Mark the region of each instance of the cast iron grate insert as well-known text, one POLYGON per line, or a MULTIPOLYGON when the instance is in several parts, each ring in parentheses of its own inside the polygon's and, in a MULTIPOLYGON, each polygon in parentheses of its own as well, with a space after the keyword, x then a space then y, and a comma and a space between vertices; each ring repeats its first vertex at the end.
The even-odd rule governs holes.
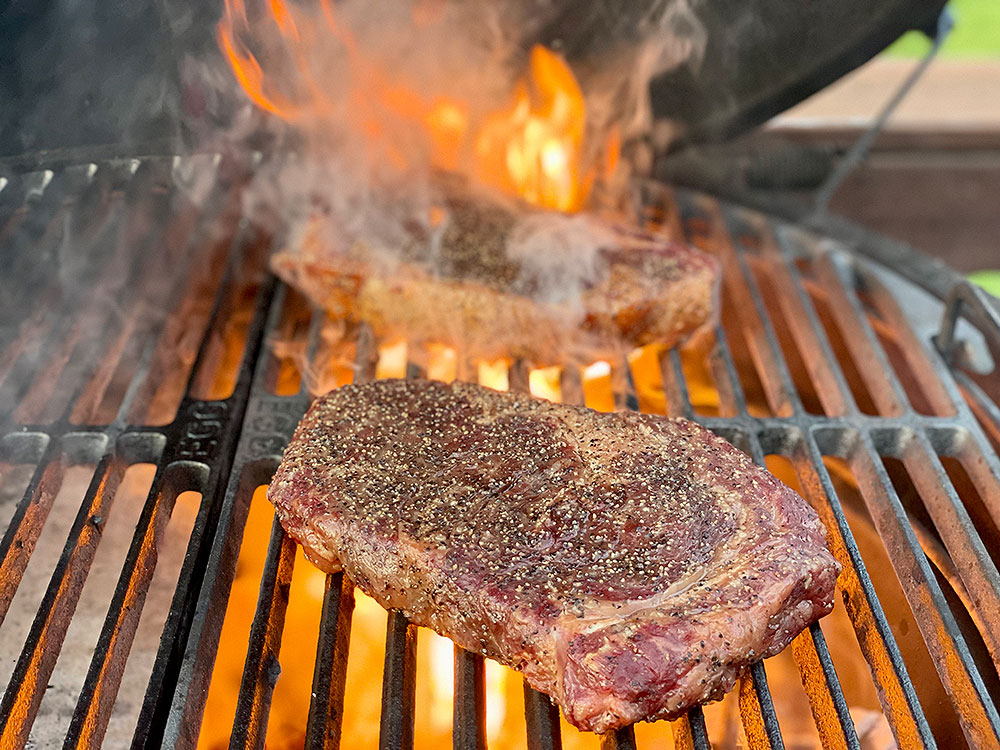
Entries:
MULTIPOLYGON (((272 353, 273 342, 301 338, 304 360, 314 369, 349 354, 355 379, 376 377, 379 345, 364 328, 349 333, 339 353, 331 352, 323 313, 294 304, 294 293, 265 274, 266 234, 240 216, 240 189, 249 171, 216 157, 115 160, 16 175, 0 180, 0 245, 10 294, 28 303, 7 306, 0 327, 0 467, 5 481, 28 467, 26 485, 11 501, 0 549, 0 628, 40 536, 67 466, 93 466, 93 474, 11 671, 0 706, 0 745, 21 747, 53 720, 40 710, 105 526, 113 517, 116 486, 128 465, 152 462, 156 471, 62 739, 66 747, 100 746, 121 703, 119 692, 174 499, 192 489, 202 497, 163 627, 145 694, 135 701, 133 747, 196 745, 253 490, 267 483, 309 398, 304 377, 278 388, 289 367, 272 353)), ((696 419, 763 461, 782 456, 830 531, 834 550, 845 568, 839 590, 888 724, 902 747, 934 747, 944 729, 931 727, 921 693, 926 674, 915 681, 862 555, 837 472, 853 476, 863 511, 879 539, 954 713, 962 737, 970 747, 994 747, 1000 734, 995 696, 1000 597, 996 560, 1000 465, 989 438, 1000 432, 988 374, 976 373, 964 340, 981 336, 996 360, 998 317, 989 300, 970 286, 955 284, 935 347, 920 322, 925 312, 896 273, 807 231, 704 196, 650 184, 644 188, 644 218, 713 252, 725 266, 722 315, 706 350, 667 352, 658 359, 663 394, 646 392, 629 362, 613 363, 608 395, 614 408, 656 408, 696 419), (977 497, 974 511, 964 495, 971 485, 977 497)), ((231 747, 263 747, 279 661, 296 545, 272 524, 231 734, 231 747)), ((336 748, 351 701, 344 693, 355 595, 349 581, 337 574, 326 578, 304 744, 336 748)), ((824 747, 862 747, 824 632, 825 621, 804 632, 790 648, 814 724, 824 747)), ((378 744, 385 748, 413 746, 417 630, 396 613, 387 617, 378 744)), ((460 651, 454 660, 453 745, 473 749, 487 744, 483 658, 460 651)), ((786 746, 765 664, 756 664, 734 692, 742 733, 753 746, 786 746)), ((560 747, 559 715, 546 697, 524 686, 528 748, 560 747)), ((665 729, 681 747, 710 747, 704 712, 700 708, 665 729)), ((566 367, 559 386, 564 401, 588 399, 580 374, 566 367)), ((531 363, 512 362, 506 370, 510 388, 529 389, 531 363)), ((604 747, 634 747, 631 727, 601 740, 604 747)), ((409 375, 426 374, 426 359, 410 356, 409 375)))

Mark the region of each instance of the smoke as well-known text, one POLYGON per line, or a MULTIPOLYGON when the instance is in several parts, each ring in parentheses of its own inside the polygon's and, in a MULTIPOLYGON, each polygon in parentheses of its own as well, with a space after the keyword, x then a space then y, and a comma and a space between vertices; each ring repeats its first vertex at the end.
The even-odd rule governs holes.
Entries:
MULTIPOLYGON (((687 0, 651 0, 651 2, 630 4, 631 10, 606 5, 595 26, 602 20, 631 12, 634 16, 623 24, 599 27, 586 38, 592 48, 581 48, 577 67, 587 98, 589 116, 594 128, 598 130, 619 126, 626 141, 648 135, 653 122, 649 91, 650 82, 659 75, 685 64, 695 69, 700 65, 707 43, 707 33, 687 0)), ((590 5, 601 6, 601 1, 590 5)))
POLYGON ((91 146, 114 146, 121 152, 154 143, 160 147, 177 137, 176 85, 170 40, 161 27, 155 7, 141 3, 106 3, 93 0, 55 0, 42 3, 20 2, 0 4, 0 155, 18 156, 43 149, 91 146))

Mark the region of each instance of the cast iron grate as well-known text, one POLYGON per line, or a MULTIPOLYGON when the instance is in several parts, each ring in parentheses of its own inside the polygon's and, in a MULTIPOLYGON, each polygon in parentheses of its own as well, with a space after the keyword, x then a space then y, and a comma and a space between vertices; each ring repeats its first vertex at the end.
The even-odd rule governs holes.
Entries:
MULTIPOLYGON (((61 654, 124 472, 135 463, 155 464, 155 472, 61 741, 68 747, 102 745, 111 719, 124 709, 120 689, 174 502, 183 491, 202 495, 142 699, 133 701, 133 746, 196 746, 253 491, 267 482, 310 396, 301 372, 292 388, 276 386, 289 368, 273 353, 275 341, 300 338, 310 369, 350 355, 353 378, 375 378, 380 349, 366 329, 349 331, 334 353, 324 331, 335 322, 294 302, 295 293, 265 275, 267 236, 240 216, 240 190, 248 170, 213 157, 103 162, 0 177, 0 239, 6 300, 0 329, 0 472, 5 484, 27 466, 25 489, 0 508, 0 633, 68 467, 86 466, 92 476, 13 665, 0 706, 0 746, 17 747, 38 739, 52 717, 40 710, 61 654)), ((651 399, 629 362, 612 363, 611 397, 616 408, 658 408, 702 422, 762 461, 781 456, 826 524, 844 571, 840 584, 843 602, 887 722, 902 747, 935 747, 949 729, 930 724, 923 682, 939 683, 953 704, 954 724, 970 747, 994 747, 1000 735, 996 696, 1000 627, 998 422, 996 373, 984 373, 968 340, 982 339, 995 362, 1000 348, 998 315, 984 295, 957 284, 946 307, 911 293, 899 275, 804 230, 701 195, 645 186, 645 219, 718 255, 725 268, 722 315, 709 348, 668 352, 658 358, 663 390, 651 399), (936 671, 915 681, 857 541, 836 472, 849 473, 936 671), (946 313, 936 349, 920 320, 942 309, 946 313), (712 396, 699 391, 698 377, 712 382, 712 396)), ((296 547, 274 523, 263 568, 232 727, 231 747, 263 747, 279 664, 296 547)), ((349 581, 336 574, 326 579, 304 744, 337 748, 351 700, 344 692, 355 596, 349 581)), ((825 621, 800 635, 791 650, 816 731, 825 748, 862 747, 824 632, 825 621)), ((385 748, 413 746, 417 630, 398 614, 388 615, 378 744, 385 748)), ((467 749, 487 744, 483 658, 460 651, 454 659, 453 745, 467 749)), ((753 747, 786 746, 764 664, 757 664, 734 691, 742 732, 753 747)), ((560 717, 546 697, 524 686, 527 747, 560 747, 560 717)), ((680 747, 710 747, 704 712, 698 708, 667 730, 680 747)), ((563 368, 559 388, 564 400, 585 401, 587 389, 575 368, 563 368)), ((506 373, 511 388, 529 389, 531 363, 513 362, 506 373)), ((635 747, 632 728, 602 739, 602 747, 635 747)), ((407 373, 425 375, 426 359, 411 355, 407 373)))

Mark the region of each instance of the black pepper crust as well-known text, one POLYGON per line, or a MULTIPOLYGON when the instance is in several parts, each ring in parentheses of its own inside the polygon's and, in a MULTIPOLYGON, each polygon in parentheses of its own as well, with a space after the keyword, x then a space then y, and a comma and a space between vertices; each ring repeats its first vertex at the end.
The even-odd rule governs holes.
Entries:
POLYGON ((317 400, 300 424, 268 491, 284 526, 323 570, 343 569, 360 588, 388 608, 400 609, 413 621, 524 672, 533 686, 552 695, 575 726, 602 732, 642 719, 674 717, 698 702, 721 696, 752 661, 779 652, 807 625, 830 610, 839 567, 826 547, 825 532, 813 510, 795 493, 724 440, 690 421, 629 413, 606 414, 467 384, 412 380, 387 380, 343 387, 317 400))

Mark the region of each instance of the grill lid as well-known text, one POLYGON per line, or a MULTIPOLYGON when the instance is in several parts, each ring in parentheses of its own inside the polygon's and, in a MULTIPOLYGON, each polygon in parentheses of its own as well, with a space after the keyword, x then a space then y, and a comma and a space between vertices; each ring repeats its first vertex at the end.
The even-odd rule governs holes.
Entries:
POLYGON ((698 13, 708 32, 704 60, 696 70, 684 65, 654 80, 650 88, 655 117, 677 122, 681 129, 679 143, 727 140, 749 130, 793 106, 868 61, 908 30, 922 30, 932 36, 937 17, 945 3, 941 0, 852 0, 836 3, 787 3, 780 0, 712 0, 698 6, 698 13))
MULTIPOLYGON (((781 0, 649 0, 624 4, 608 0, 572 1, 506 0, 510 7, 545 19, 536 30, 525 30, 524 46, 540 41, 561 51, 576 65, 614 68, 617 50, 635 38, 646 18, 673 4, 688 3, 707 40, 703 56, 655 79, 651 87, 654 116, 674 122, 682 143, 730 139, 794 105, 870 59, 909 29, 932 30, 945 0, 843 0, 837 3, 788 3, 781 0)), ((213 126, 205 83, 192 80, 193 70, 204 63, 224 71, 212 33, 220 9, 213 3, 187 8, 163 1, 143 0, 129 15, 104 10, 99 2, 26 9, 22 4, 0 5, 0 28, 4 29, 5 43, 0 49, 0 99, 9 104, 0 111, 0 155, 87 145, 128 144, 136 148, 169 142, 184 131, 213 126), (93 55, 94 48, 115 53, 93 55)))

